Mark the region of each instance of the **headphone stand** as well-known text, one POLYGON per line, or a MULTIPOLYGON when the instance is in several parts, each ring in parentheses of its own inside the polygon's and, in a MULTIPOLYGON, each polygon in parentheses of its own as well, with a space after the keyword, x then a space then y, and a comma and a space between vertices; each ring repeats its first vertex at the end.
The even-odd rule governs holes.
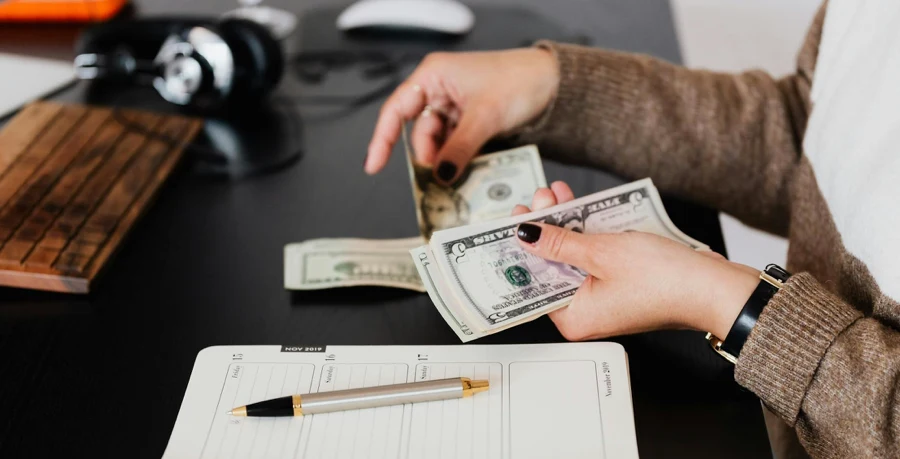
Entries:
POLYGON ((275 172, 291 165, 302 157, 303 149, 302 125, 299 114, 294 107, 272 105, 260 106, 250 110, 245 109, 229 113, 219 113, 206 119, 203 128, 188 151, 193 158, 193 170, 200 175, 238 179, 275 172))

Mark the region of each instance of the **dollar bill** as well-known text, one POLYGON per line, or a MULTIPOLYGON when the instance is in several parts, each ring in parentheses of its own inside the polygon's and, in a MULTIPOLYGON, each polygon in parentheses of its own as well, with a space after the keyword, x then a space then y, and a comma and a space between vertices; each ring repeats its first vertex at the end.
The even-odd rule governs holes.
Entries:
POLYGON ((306 290, 358 286, 381 286, 407 289, 423 292, 425 291, 413 262, 408 255, 410 248, 424 244, 424 239, 418 236, 413 238, 382 240, 354 239, 317 239, 286 245, 284 251, 285 289, 306 290))
POLYGON ((457 182, 451 186, 444 186, 434 180, 432 169, 417 163, 405 129, 402 135, 420 232, 427 240, 436 231, 508 216, 516 204, 530 205, 534 192, 539 188, 547 186, 546 180, 537 147, 530 145, 475 157, 466 168, 457 182))
POLYGON ((305 290, 368 285, 404 288, 426 292, 413 261, 409 257, 409 250, 425 243, 434 231, 508 216, 516 204, 529 205, 536 189, 547 186, 541 161, 536 147, 532 145, 476 157, 466 169, 455 185, 447 187, 434 182, 431 169, 415 164, 413 152, 404 128, 403 139, 416 211, 421 237, 391 240, 345 239, 317 239, 284 246, 285 289, 305 290))
POLYGON ((424 245, 409 251, 420 278, 431 300, 444 320, 450 325, 462 342, 467 342, 482 337, 485 333, 468 325, 468 319, 459 302, 453 301, 453 296, 442 275, 431 257, 431 252, 428 246, 424 245))
POLYGON ((428 244, 412 249, 410 254, 428 292, 440 313, 464 342, 528 321, 568 304, 588 274, 578 268, 562 263, 552 262, 528 253, 519 246, 514 234, 518 224, 528 221, 542 222, 589 234, 631 231, 648 232, 672 239, 698 250, 708 250, 707 246, 678 230, 667 215, 657 190, 649 178, 594 194, 538 212, 435 232, 428 244))

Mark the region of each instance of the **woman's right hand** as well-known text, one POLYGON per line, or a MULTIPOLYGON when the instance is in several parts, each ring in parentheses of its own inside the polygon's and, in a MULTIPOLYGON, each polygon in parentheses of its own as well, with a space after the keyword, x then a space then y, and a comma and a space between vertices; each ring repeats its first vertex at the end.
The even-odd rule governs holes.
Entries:
POLYGON ((416 119, 410 138, 418 162, 435 167, 435 177, 442 183, 449 184, 456 180, 464 167, 486 142, 495 135, 512 130, 534 119, 548 106, 558 86, 559 76, 555 59, 549 51, 537 47, 502 51, 429 54, 407 80, 397 88, 383 106, 370 144, 364 167, 368 174, 378 173, 385 165, 406 121, 416 119))

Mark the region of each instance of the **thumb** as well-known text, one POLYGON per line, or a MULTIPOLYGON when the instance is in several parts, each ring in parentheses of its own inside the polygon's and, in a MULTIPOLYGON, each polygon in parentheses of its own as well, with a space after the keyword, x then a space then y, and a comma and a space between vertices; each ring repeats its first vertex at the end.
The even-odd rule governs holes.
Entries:
POLYGON ((494 126, 498 123, 488 115, 491 111, 471 106, 462 116, 459 122, 438 153, 436 161, 435 176, 439 182, 448 185, 456 181, 469 162, 489 139, 499 131, 494 126))
POLYGON ((531 253, 548 260, 569 264, 593 272, 595 249, 596 245, 594 241, 595 235, 587 235, 547 224, 527 222, 519 225, 516 234, 521 246, 531 253))

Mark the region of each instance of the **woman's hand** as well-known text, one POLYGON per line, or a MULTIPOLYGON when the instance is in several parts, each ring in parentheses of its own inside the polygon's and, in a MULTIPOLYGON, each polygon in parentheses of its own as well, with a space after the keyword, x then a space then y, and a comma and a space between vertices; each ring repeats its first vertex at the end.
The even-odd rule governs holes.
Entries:
MULTIPOLYGON (((724 340, 738 314, 758 283, 758 271, 746 266, 730 262, 717 253, 695 251, 688 247, 657 235, 636 232, 585 235, 549 225, 522 223, 516 232, 521 244, 527 251, 546 259, 570 264, 586 271, 590 274, 573 297, 570 305, 548 314, 564 337, 570 340, 588 340, 660 329, 685 328, 709 331, 724 340)), ((539 189, 534 195, 532 206, 536 211, 573 199, 572 190, 564 182, 554 182, 549 189, 539 189)), ((529 208, 518 205, 513 214, 529 212, 529 208)))
POLYGON ((383 106, 368 151, 368 155, 364 166, 367 173, 375 174, 384 167, 406 121, 416 119, 410 138, 419 163, 427 165, 439 165, 435 169, 436 178, 443 183, 450 183, 456 180, 463 168, 487 140, 496 135, 513 129, 537 117, 549 103, 558 85, 559 77, 555 60, 548 50, 528 48, 494 52, 436 53, 428 55, 409 78, 397 88, 383 106))

